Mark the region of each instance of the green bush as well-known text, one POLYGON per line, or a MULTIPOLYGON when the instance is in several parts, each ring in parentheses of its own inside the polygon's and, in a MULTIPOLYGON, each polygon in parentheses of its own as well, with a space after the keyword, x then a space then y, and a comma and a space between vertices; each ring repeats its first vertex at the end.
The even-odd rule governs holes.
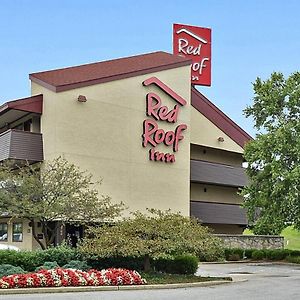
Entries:
POLYGON ((91 268, 87 263, 86 261, 73 260, 71 261, 67 264, 63 266, 63 268, 68 269, 75 269, 85 271, 91 269, 91 268))
POLYGON ((252 259, 257 260, 262 260, 266 258, 266 254, 265 250, 254 250, 252 253, 252 259))
POLYGON ((237 253, 232 254, 228 255, 227 261, 237 261, 241 260, 241 258, 239 254, 237 253))
POLYGON ((43 262, 57 261, 58 265, 62 266, 68 263, 73 260, 81 260, 82 258, 81 254, 74 248, 71 248, 65 245, 59 245, 61 246, 52 247, 46 250, 42 251, 43 250, 35 251, 38 257, 39 256, 40 256, 43 262))
POLYGON ((35 271, 38 271, 43 269, 46 270, 54 269, 59 267, 58 263, 55 261, 53 262, 45 262, 43 265, 36 268, 35 271))
POLYGON ((118 257, 102 258, 98 258, 94 256, 87 259, 87 264, 91 266, 91 268, 99 270, 113 267, 116 268, 123 268, 135 270, 139 270, 139 271, 143 270, 143 258, 141 257, 118 257))
POLYGON ((286 258, 288 262, 293 263, 300 264, 300 256, 287 256, 286 258))
POLYGON ((300 257, 300 250, 278 249, 245 249, 245 250, 238 248, 226 248, 225 250, 225 254, 226 260, 230 261, 231 260, 236 260, 244 258, 258 260, 266 259, 269 260, 283 260, 287 258, 288 257, 300 257))
POLYGON ((198 265, 199 262, 197 257, 189 255, 183 255, 181 256, 177 256, 172 259, 165 259, 161 258, 156 260, 154 260, 154 266, 157 271, 159 271, 172 274, 193 274, 197 271, 198 265))
POLYGON ((1 264, 0 267, 0 278, 3 278, 1 277, 15 274, 22 274, 26 273, 21 267, 17 267, 9 264, 1 264))
POLYGON ((34 271, 36 267, 42 265, 44 261, 42 260, 37 256, 35 252, 27 251, 19 251, 1 250, 0 253, 0 259, 1 263, 16 266, 18 266, 27 271, 34 271))
POLYGON ((300 256, 300 251, 284 249, 248 249, 232 248, 228 248, 226 249, 225 250, 225 254, 226 260, 230 261, 231 260, 237 260, 237 259, 239 255, 239 259, 245 258, 249 259, 260 260, 264 259, 273 260, 284 260, 286 257, 291 256, 300 256))
POLYGON ((286 249, 284 250, 288 253, 287 256, 292 256, 293 257, 300 256, 300 251, 298 250, 290 250, 286 249))
POLYGON ((217 261, 221 261, 224 260, 225 256, 224 248, 222 240, 216 237, 212 238, 214 239, 211 239, 204 249, 199 251, 197 255, 200 261, 207 262, 217 261))
POLYGON ((225 259, 225 255, 224 250, 222 247, 218 247, 214 248, 208 249, 204 252, 202 252, 197 255, 199 260, 200 261, 205 262, 209 262, 222 261, 225 259))
POLYGON ((68 263, 72 260, 81 260, 82 258, 81 254, 75 249, 63 245, 61 246, 53 247, 46 250, 22 251, 0 250, 0 259, 1 263, 5 264, 9 264, 14 266, 18 266, 27 271, 34 271, 38 267, 44 265, 45 262, 52 262, 56 261, 58 265, 62 266, 68 263))
POLYGON ((235 261, 243 259, 245 252, 245 250, 240 248, 226 248, 225 251, 225 256, 226 260, 231 261, 235 261))
POLYGON ((144 262, 144 270, 148 272, 151 267, 151 259, 154 260, 158 257, 170 255, 175 256, 185 254, 195 255, 203 260, 219 260, 222 252, 222 242, 220 238, 215 237, 207 227, 200 225, 198 221, 194 218, 186 217, 178 213, 173 213, 169 210, 165 212, 153 209, 149 209, 147 213, 135 212, 132 217, 119 222, 115 222, 113 226, 110 224, 89 228, 85 237, 79 245, 79 249, 88 260, 102 258, 122 256, 141 257, 145 257, 144 262))
MULTIPOLYGON (((198 265, 198 258, 190 255, 184 256, 178 256, 171 258, 160 258, 153 260, 151 260, 151 264, 155 270, 167 273, 180 274, 193 274, 197 271, 198 265)), ((141 271, 143 270, 143 257, 123 257, 101 258, 97 260, 95 256, 93 259, 90 259, 86 262, 92 267, 90 268, 101 270, 101 269, 113 267, 118 268, 124 268, 136 270, 141 271)))
POLYGON ((254 251, 256 250, 254 249, 245 249, 244 252, 244 257, 247 259, 251 259, 252 257, 253 250, 254 251))
POLYGON ((288 255, 288 252, 283 249, 266 249, 268 250, 264 250, 266 258, 270 260, 281 260, 285 259, 288 255))

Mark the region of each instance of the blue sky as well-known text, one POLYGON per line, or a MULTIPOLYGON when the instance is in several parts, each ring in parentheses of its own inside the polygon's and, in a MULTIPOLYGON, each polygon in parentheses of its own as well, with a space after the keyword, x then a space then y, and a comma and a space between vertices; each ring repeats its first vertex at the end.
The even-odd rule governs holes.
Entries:
POLYGON ((300 1, 258 0, 246 1, 242 0, 168 1, 130 1, 48 0, 0 0, 0 80, 1 84, 0 103, 29 95, 30 89, 28 73, 52 69, 161 50, 172 52, 172 23, 180 23, 212 28, 212 87, 198 87, 203 93, 236 122, 251 134, 255 134, 251 120, 244 117, 242 112, 245 107, 251 103, 253 95, 251 82, 258 76, 266 80, 273 71, 280 71, 287 75, 300 69, 300 1))

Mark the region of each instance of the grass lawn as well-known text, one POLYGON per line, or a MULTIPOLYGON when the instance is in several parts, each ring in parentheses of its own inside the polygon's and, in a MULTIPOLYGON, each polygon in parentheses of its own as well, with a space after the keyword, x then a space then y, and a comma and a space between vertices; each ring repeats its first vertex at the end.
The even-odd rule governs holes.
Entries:
POLYGON ((148 285, 149 284, 163 284, 180 283, 184 283, 201 282, 210 281, 225 280, 232 281, 232 277, 206 277, 191 275, 190 275, 168 274, 155 272, 149 273, 147 273, 141 272, 142 277, 147 280, 148 285))
POLYGON ((291 226, 289 226, 282 231, 281 235, 283 235, 285 240, 285 248, 287 249, 296 250, 300 250, 300 231, 295 229, 291 226))

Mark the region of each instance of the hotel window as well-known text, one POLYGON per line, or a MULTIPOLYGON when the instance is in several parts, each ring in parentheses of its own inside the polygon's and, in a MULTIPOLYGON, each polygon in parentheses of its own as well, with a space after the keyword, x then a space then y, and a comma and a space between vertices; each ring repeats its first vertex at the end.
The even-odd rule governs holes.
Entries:
POLYGON ((13 223, 13 234, 12 238, 13 242, 22 242, 23 238, 23 224, 21 223, 13 223))
POLYGON ((30 132, 31 131, 32 121, 31 119, 29 120, 25 122, 24 121, 23 127, 24 125, 23 129, 24 127, 24 131, 26 131, 30 132))
POLYGON ((8 235, 8 227, 7 223, 0 223, 0 239, 1 243, 3 241, 7 241, 8 235))

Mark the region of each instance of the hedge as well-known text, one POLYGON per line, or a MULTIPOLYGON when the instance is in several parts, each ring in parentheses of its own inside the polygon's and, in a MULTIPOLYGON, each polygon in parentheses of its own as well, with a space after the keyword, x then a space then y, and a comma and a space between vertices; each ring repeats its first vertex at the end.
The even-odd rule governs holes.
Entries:
POLYGON ((45 262, 52 262, 56 261, 58 265, 62 266, 68 263, 73 260, 82 260, 82 257, 80 253, 74 249, 64 246, 60 246, 56 247, 50 248, 46 250, 22 251, 0 250, 0 262, 3 264, 7 264, 20 267, 25 270, 30 272, 34 271, 38 267, 44 265, 45 262))
POLYGON ((240 260, 244 258, 248 259, 259 260, 264 260, 262 259, 271 260, 283 260, 288 258, 289 257, 295 257, 300 256, 300 251, 298 250, 280 249, 251 249, 231 248, 227 248, 229 249, 225 249, 225 254, 226 260, 230 261, 231 260, 240 260))
POLYGON ((138 257, 113 257, 109 258, 99 258, 87 259, 87 263, 91 266, 91 268, 98 270, 110 268, 120 268, 136 270, 140 271, 143 270, 143 259, 142 257, 136 258, 138 257))
MULTIPOLYGON (((199 261, 197 257, 189 255, 184 255, 182 256, 176 256, 172 258, 162 258, 151 260, 151 266, 153 266, 154 270, 168 273, 173 274, 194 274, 197 270, 199 261)), ((93 269, 97 269, 99 270, 112 267, 115 268, 121 268, 132 269, 140 271, 144 270, 143 269, 143 257, 114 257, 110 258, 88 259, 87 262, 93 269)))
POLYGON ((288 262, 293 263, 300 264, 300 256, 288 256, 287 259, 288 262))
MULTIPOLYGON (((22 268, 24 271, 31 272, 42 269, 50 269, 59 266, 65 268, 71 268, 84 270, 93 269, 102 270, 100 269, 117 268, 122 268, 143 271, 143 258, 129 257, 114 257, 110 258, 88 259, 87 260, 75 249, 64 246, 58 246, 46 250, 22 251, 0 250, 0 260, 2 264, 9 265, 22 268)), ((155 270, 177 274, 193 274, 196 272, 198 265, 198 259, 193 256, 178 256, 173 258, 152 260, 151 264, 155 270)))
POLYGON ((172 258, 174 259, 159 259, 154 261, 154 264, 155 270, 172 274, 195 274, 198 268, 198 264, 199 262, 197 257, 189 255, 181 255, 183 256, 179 256, 172 258))

